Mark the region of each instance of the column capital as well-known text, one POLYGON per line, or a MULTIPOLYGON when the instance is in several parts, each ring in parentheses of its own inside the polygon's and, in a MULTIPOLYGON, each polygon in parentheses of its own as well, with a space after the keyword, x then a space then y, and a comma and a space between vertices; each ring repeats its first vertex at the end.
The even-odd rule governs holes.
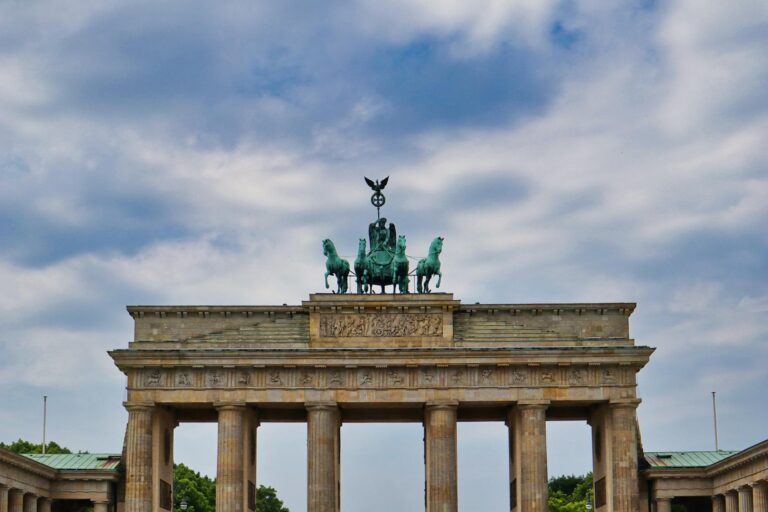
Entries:
POLYGON ((425 404, 425 408, 430 410, 441 409, 455 409, 459 406, 459 402, 455 400, 437 400, 433 401, 427 401, 425 404))
POLYGON ((514 407, 520 409, 547 409, 551 403, 549 400, 539 399, 534 400, 520 400, 516 403, 514 407))
POLYGON ((245 402, 214 402, 213 407, 219 411, 226 410, 243 410, 247 407, 245 402))
POLYGON ((147 410, 153 410, 155 407, 155 403, 150 401, 124 401, 123 404, 124 408, 130 412, 130 411, 134 410, 138 411, 147 410))
POLYGON ((750 484, 749 485, 754 489, 768 489, 768 482, 763 480, 759 480, 750 484))
POLYGON ((623 408, 623 407, 636 409, 640 404, 642 400, 638 398, 626 398, 624 399, 613 399, 609 401, 609 406, 612 408, 623 408))
POLYGON ((334 401, 313 401, 311 402, 305 402, 305 408, 308 410, 330 410, 337 411, 339 410, 338 403, 334 401))

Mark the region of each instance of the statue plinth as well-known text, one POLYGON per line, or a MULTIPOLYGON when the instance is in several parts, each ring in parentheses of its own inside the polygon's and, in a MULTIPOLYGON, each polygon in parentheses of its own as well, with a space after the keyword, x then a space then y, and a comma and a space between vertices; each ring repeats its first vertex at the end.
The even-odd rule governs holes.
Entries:
POLYGON ((309 301, 304 301, 301 305, 309 311, 310 347, 398 348, 409 347, 449 347, 454 345, 453 332, 453 313, 461 303, 449 293, 400 295, 386 294, 312 294, 309 301))

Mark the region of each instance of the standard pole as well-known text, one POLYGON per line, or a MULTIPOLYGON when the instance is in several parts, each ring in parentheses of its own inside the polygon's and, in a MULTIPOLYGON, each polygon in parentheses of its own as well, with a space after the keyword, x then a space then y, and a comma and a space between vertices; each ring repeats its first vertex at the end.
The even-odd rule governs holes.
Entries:
POLYGON ((43 400, 43 433, 42 450, 42 454, 46 454, 46 434, 47 412, 47 395, 44 395, 43 400))
POLYGON ((718 433, 717 424, 716 396, 716 392, 712 390, 712 395, 713 417, 714 427, 715 447, 716 451, 719 451, 718 433))

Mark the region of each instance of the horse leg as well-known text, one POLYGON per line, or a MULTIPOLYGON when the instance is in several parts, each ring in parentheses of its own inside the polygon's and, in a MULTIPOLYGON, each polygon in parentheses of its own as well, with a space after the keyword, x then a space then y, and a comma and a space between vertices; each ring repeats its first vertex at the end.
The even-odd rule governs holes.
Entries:
POLYGON ((429 287, 429 283, 431 279, 431 274, 427 274, 425 278, 425 279, 424 287, 425 293, 431 293, 431 291, 429 287))
POLYGON ((441 281, 442 277, 442 274, 439 270, 437 273, 438 277, 438 281, 436 285, 436 288, 440 288, 441 281))
POLYGON ((423 285, 422 280, 423 282, 423 277, 422 275, 417 273, 416 281, 417 293, 423 293, 423 285))
POLYGON ((328 277, 330 274, 329 270, 328 272, 327 270, 325 273, 325 288, 328 289, 329 287, 328 281, 328 277))

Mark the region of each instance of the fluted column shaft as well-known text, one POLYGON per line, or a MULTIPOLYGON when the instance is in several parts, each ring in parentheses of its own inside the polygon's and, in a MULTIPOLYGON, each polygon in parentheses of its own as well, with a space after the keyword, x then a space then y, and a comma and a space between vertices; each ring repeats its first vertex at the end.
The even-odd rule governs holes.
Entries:
POLYGON ((4 486, 0 483, 0 512, 8 512, 8 494, 9 490, 8 487, 4 486))
POLYGON ((749 486, 745 486, 738 489, 739 512, 753 512, 752 488, 749 486))
POLYGON ((768 512, 768 483, 762 481, 752 484, 753 494, 753 508, 754 512, 768 512))
POLYGON ((308 489, 307 496, 308 512, 337 512, 339 505, 339 473, 338 461, 340 416, 338 406, 334 403, 323 403, 319 404, 307 404, 308 489))
POLYGON ((522 512, 547 512, 548 485, 546 438, 546 414, 547 404, 521 404, 517 406, 520 416, 520 480, 520 492, 519 501, 522 512))
POLYGON ((38 499, 37 512, 51 512, 51 500, 48 498, 42 498, 38 499))
POLYGON ((218 412, 218 448, 216 494, 216 512, 243 512, 244 496, 244 461, 243 454, 246 449, 243 445, 246 408, 244 404, 228 404, 217 406, 218 412))
POLYGON ((148 405, 124 404, 129 413, 126 441, 126 455, 125 512, 152 512, 152 425, 153 407, 148 405))
POLYGON ((713 512, 725 512, 725 499, 723 495, 716 495, 712 497, 712 508, 713 512))
POLYGON ((10 489, 9 494, 8 504, 8 508, 9 512, 24 512, 23 507, 24 496, 24 492, 20 490, 16 489, 10 489))
POLYGON ((656 498, 656 512, 671 512, 671 498, 656 498))
POLYGON ((612 476, 613 512, 637 512, 639 505, 639 494, 637 444, 637 435, 635 429, 635 411, 638 403, 634 402, 611 403, 612 423, 612 476))
POLYGON ((738 493, 735 491, 728 491, 725 495, 725 512, 738 512, 738 493))
POLYGON ((425 411, 425 423, 427 486, 427 512, 456 512, 458 508, 457 461, 457 402, 436 402, 427 404, 425 411))
POLYGON ((37 512, 37 502, 38 498, 35 494, 29 493, 25 493, 23 500, 23 508, 24 512, 37 512))

